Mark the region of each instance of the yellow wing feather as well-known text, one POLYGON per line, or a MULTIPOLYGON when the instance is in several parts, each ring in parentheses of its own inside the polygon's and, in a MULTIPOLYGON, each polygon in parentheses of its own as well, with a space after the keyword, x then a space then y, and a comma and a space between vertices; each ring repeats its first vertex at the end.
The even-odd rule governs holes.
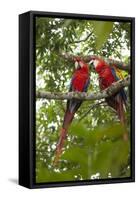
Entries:
POLYGON ((114 65, 114 69, 116 73, 117 77, 119 77, 119 79, 124 79, 124 77, 122 71, 115 66, 114 65))

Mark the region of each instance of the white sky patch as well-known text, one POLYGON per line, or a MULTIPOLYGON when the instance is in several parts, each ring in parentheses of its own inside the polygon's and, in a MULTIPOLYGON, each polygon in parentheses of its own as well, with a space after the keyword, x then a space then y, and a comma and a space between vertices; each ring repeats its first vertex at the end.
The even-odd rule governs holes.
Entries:
POLYGON ((72 81, 68 80, 67 80, 64 85, 65 85, 65 86, 68 90, 70 86, 70 82, 72 81))
POLYGON ((48 128, 55 127, 57 130, 58 126, 57 123, 52 122, 48 124, 48 128))

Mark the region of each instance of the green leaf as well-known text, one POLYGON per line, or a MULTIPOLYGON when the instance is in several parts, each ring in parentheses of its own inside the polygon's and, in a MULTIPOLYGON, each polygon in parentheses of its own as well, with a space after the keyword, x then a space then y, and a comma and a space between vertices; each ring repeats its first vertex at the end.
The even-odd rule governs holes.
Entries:
POLYGON ((96 144, 98 142, 99 142, 104 139, 116 139, 122 137, 125 130, 124 127, 120 126, 122 125, 117 123, 111 124, 107 124, 97 127, 93 130, 92 131, 87 128, 83 123, 77 123, 79 124, 73 123, 70 130, 70 134, 78 136, 83 138, 85 142, 85 145, 89 146, 96 144))
POLYGON ((113 26, 113 22, 98 21, 94 21, 93 24, 93 26, 94 30, 93 28, 96 38, 95 42, 96 44, 96 49, 99 50, 109 37, 110 33, 112 32, 113 26))
POLYGON ((86 159, 88 155, 87 150, 88 149, 76 147, 71 147, 70 149, 66 150, 64 154, 63 153, 62 158, 70 161, 78 163, 82 165, 87 165, 87 159, 86 159))
POLYGON ((92 165, 93 163, 93 169, 94 173, 99 172, 101 177, 103 178, 107 178, 109 173, 110 173, 113 178, 115 177, 119 177, 120 175, 121 168, 126 165, 128 161, 129 147, 128 143, 123 141, 124 140, 118 140, 120 141, 113 142, 109 141, 99 144, 95 150, 93 156, 92 165))
POLYGON ((40 167, 36 177, 36 183, 49 182, 65 181, 69 181, 73 180, 74 173, 70 172, 72 171, 64 172, 55 172, 51 170, 49 170, 45 167, 41 167, 41 169, 40 167))

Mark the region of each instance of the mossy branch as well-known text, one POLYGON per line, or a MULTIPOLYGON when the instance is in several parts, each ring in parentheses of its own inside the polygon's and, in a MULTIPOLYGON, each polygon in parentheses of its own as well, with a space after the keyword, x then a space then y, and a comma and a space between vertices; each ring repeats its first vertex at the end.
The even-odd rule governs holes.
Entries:
POLYGON ((38 91, 36 93, 36 97, 39 98, 45 98, 51 100, 49 99, 61 100, 65 100, 63 99, 69 100, 73 99, 86 100, 88 101, 93 100, 97 100, 109 97, 113 95, 118 92, 121 88, 128 86, 130 83, 130 76, 127 76, 125 79, 121 80, 112 84, 111 86, 104 90, 99 92, 85 93, 87 92, 68 92, 64 93, 58 92, 54 92, 38 91))

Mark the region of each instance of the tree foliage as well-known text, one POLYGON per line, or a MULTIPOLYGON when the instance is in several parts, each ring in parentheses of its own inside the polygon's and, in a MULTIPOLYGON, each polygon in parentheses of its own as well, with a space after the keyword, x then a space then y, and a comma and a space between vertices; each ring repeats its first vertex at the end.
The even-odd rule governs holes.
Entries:
MULTIPOLYGON (((130 177, 130 154, 130 141, 126 142, 122 140, 123 127, 120 125, 117 117, 115 111, 110 108, 104 101, 98 100, 88 102, 84 102, 75 116, 75 118, 69 130, 68 135, 63 154, 61 158, 59 166, 53 167, 52 162, 62 123, 66 105, 66 101, 59 101, 43 99, 36 99, 36 182, 66 181, 73 180, 99 179, 110 178, 130 177), (81 117, 95 104, 99 104, 99 106, 95 106, 85 117, 81 117)), ((42 90, 54 92, 64 92, 68 91, 70 81, 74 67, 74 63, 64 59, 61 55, 61 52, 64 52, 76 55, 91 55, 95 54, 101 56, 110 57, 121 60, 127 63, 130 58, 130 24, 125 22, 95 21, 91 20, 52 18, 36 17, 36 91, 42 90)), ((91 70, 91 83, 88 91, 98 92, 99 90, 97 75, 94 71, 91 70)), ((126 114, 127 120, 127 129, 130 133, 130 107, 129 92, 126 87, 128 102, 126 114)), ((127 76, 127 72, 123 72, 124 76, 127 76)))

